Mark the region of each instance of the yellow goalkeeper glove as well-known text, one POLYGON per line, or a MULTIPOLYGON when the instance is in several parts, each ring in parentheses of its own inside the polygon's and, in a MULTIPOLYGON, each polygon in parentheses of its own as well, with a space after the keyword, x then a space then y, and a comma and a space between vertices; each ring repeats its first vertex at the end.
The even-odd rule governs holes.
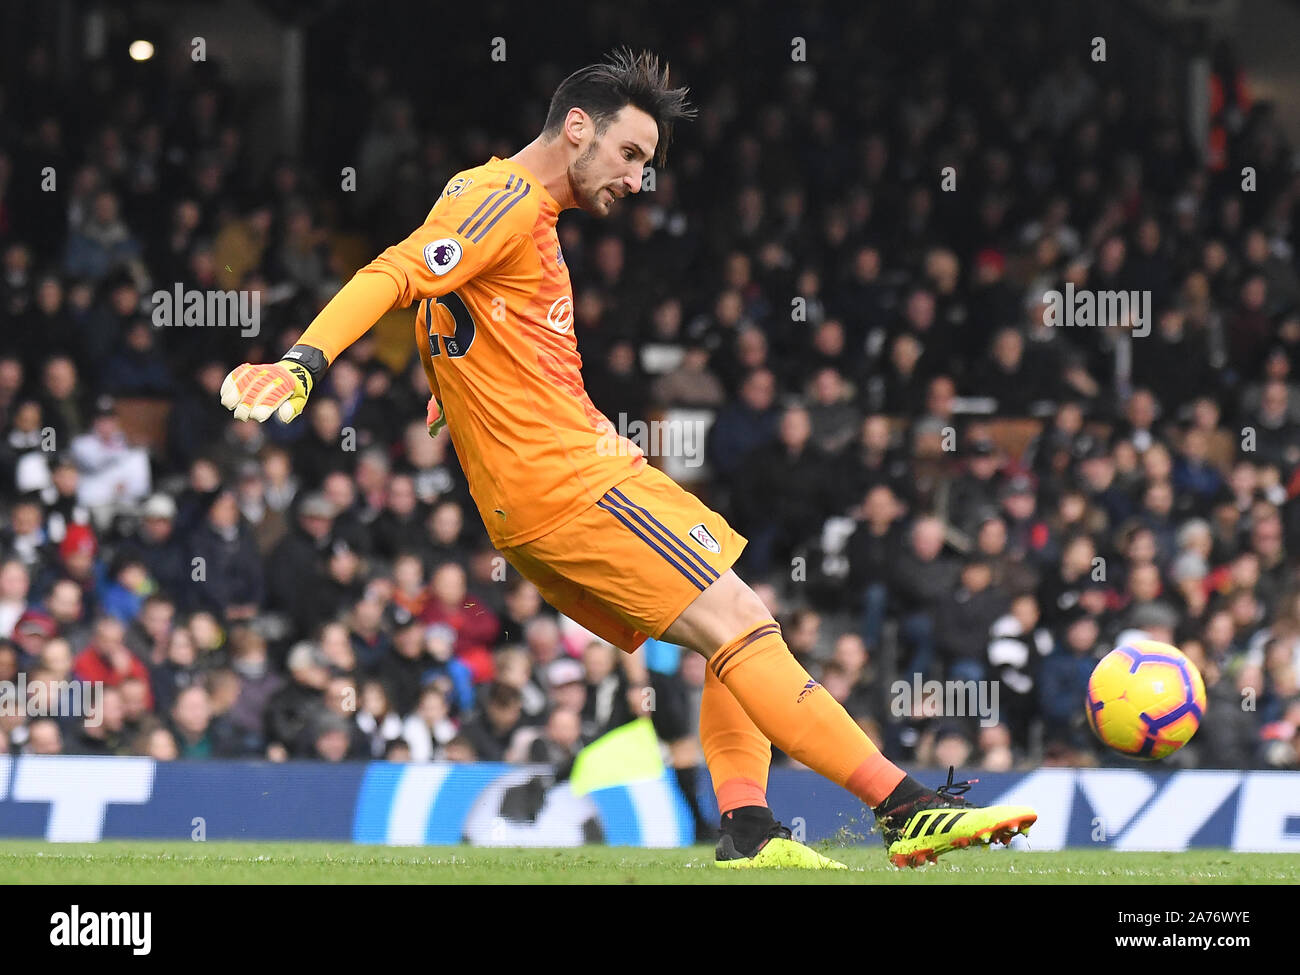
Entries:
POLYGON ((234 369, 223 381, 220 393, 223 406, 232 410, 236 419, 263 422, 276 412, 284 423, 290 422, 301 413, 316 380, 326 367, 324 353, 310 346, 296 345, 276 364, 243 364, 234 369))

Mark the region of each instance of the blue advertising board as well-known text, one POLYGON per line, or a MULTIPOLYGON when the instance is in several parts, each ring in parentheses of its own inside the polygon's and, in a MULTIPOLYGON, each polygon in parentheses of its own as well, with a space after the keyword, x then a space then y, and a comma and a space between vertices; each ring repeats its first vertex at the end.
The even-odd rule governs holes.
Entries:
MULTIPOLYGON (((402 846, 466 843, 485 846, 575 846, 588 843, 675 848, 694 841, 690 812, 671 774, 578 795, 546 765, 471 764, 156 762, 150 759, 64 756, 0 756, 0 837, 87 843, 104 839, 319 840, 402 846)), ((1040 814, 1027 845, 1040 850, 1099 846, 1127 850, 1180 850, 1201 846, 1265 852, 1300 852, 1300 772, 1046 768, 1022 773, 968 773, 981 780, 969 797, 983 804, 999 802, 1031 804, 1040 814)), ((770 774, 769 799, 775 814, 808 841, 876 843, 869 811, 855 798, 810 771, 777 768, 770 774)), ((712 815, 712 795, 701 795, 701 804, 712 815)), ((925 782, 935 773, 917 772, 925 782)))

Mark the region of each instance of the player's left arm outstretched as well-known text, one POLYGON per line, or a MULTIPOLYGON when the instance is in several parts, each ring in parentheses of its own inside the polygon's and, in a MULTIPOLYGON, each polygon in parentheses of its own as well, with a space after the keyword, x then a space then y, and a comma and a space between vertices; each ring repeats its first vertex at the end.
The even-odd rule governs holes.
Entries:
MULTIPOLYGON (((392 246, 356 274, 329 302, 295 344, 278 362, 263 364, 242 363, 229 373, 221 387, 221 402, 237 419, 264 422, 273 415, 288 423, 301 414, 314 387, 331 363, 393 307, 406 307, 421 299, 442 296, 510 259, 521 237, 515 221, 504 221, 486 236, 466 227, 471 217, 499 188, 487 181, 450 197, 445 191, 423 225, 402 242, 392 246)), ((431 392, 426 421, 431 435, 435 435, 446 423, 435 378, 425 359, 431 392)))

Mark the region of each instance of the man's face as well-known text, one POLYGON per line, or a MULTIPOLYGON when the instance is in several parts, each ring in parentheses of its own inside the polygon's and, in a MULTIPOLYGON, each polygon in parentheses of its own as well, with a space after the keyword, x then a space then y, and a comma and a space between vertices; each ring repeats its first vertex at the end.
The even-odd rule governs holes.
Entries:
POLYGON ((223 491, 218 496, 209 510, 208 515, 209 521, 215 528, 222 529, 232 527, 238 523, 239 512, 235 496, 228 491, 223 491))
POLYGON ((571 113, 565 129, 572 134, 578 128, 578 155, 569 168, 569 178, 575 205, 598 217, 607 217, 615 200, 641 190, 643 168, 653 157, 658 141, 658 129, 650 115, 628 104, 611 119, 603 132, 597 133, 594 121, 583 112, 576 126, 571 113))
POLYGON ((1091 617, 1082 617, 1071 624, 1067 631, 1067 641, 1069 645, 1075 652, 1080 653, 1088 651, 1095 645, 1099 632, 1096 621, 1091 617))
POLYGON ((109 618, 102 621, 95 629, 95 640, 100 649, 106 652, 118 649, 122 644, 124 632, 121 624, 114 619, 109 618))
POLYGON ((304 515, 300 517, 300 522, 305 531, 314 538, 319 539, 325 537, 330 531, 332 524, 332 518, 313 515, 304 515))
POLYGON ((171 627, 175 612, 174 608, 170 603, 160 602, 146 604, 141 613, 141 621, 145 631, 156 638, 167 634, 171 627))
POLYGON ((942 524, 933 520, 923 520, 915 525, 912 539, 913 549, 917 557, 923 561, 930 561, 937 557, 942 550, 944 539, 944 530, 942 524))
POLYGON ((751 375, 742 386, 741 397, 751 409, 760 411, 769 409, 775 396, 775 385, 773 377, 765 371, 760 371, 751 375))
POLYGON ((74 622, 80 618, 82 609, 82 591, 75 583, 63 582, 55 585, 47 602, 47 608, 52 616, 59 622, 74 622))
POLYGON ((585 704, 586 698, 586 688, 584 684, 579 682, 572 683, 552 688, 552 701, 558 711, 563 710, 571 710, 575 712, 580 712, 585 704))
POLYGON ((100 439, 106 441, 112 440, 120 430, 116 416, 111 414, 96 416, 93 422, 93 430, 100 439))
POLYGON ((348 738, 345 732, 336 728, 322 733, 317 739, 316 744, 317 753, 321 759, 332 762, 341 762, 346 758, 349 744, 348 738))
POLYGON ((895 500, 892 490, 885 486, 877 486, 868 493, 864 506, 864 512, 868 520, 875 522, 887 522, 893 520, 895 513, 895 500))
POLYGON ((552 741, 564 748, 572 748, 580 741, 581 731, 581 724, 579 715, 575 711, 560 709, 552 713, 547 725, 548 735, 552 741))
POLYGON ((491 725, 501 733, 518 725, 522 712, 521 704, 498 705, 489 703, 486 708, 486 714, 491 725))
POLYGON ((11 515, 12 528, 14 536, 23 536, 35 533, 40 528, 40 510, 36 505, 28 503, 21 503, 14 506, 11 515))
POLYGON ((54 485, 60 494, 66 497, 76 494, 79 477, 79 473, 76 467, 67 463, 62 463, 55 468, 52 476, 54 485))
POLYGON ((171 518, 162 517, 146 516, 142 521, 143 532, 149 540, 156 542, 165 542, 172 533, 174 523, 171 518))
POLYGON ((44 720, 33 725, 30 730, 27 748, 30 753, 45 755, 60 754, 62 750, 61 734, 57 725, 53 720, 44 720))

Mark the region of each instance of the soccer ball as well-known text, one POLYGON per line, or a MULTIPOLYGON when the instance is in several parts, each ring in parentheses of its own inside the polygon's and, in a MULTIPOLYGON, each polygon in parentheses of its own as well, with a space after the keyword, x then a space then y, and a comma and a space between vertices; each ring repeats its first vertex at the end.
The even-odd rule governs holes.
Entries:
POLYGON ((1206 707, 1206 690, 1197 667, 1176 647, 1153 641, 1134 641, 1111 650, 1097 665, 1089 678, 1086 708, 1088 721, 1097 737, 1110 748, 1135 758, 1160 759, 1173 753, 1189 741, 1198 728, 1206 707))

